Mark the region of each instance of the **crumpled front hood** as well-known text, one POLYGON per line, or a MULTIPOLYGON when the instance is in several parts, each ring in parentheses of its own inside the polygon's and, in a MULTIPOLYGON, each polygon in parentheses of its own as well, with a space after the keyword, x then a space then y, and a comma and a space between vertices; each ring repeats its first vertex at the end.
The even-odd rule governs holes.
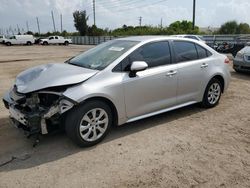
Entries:
POLYGON ((60 63, 56 64, 50 64, 42 65, 32 68, 29 69, 21 73, 17 76, 16 81, 17 91, 21 93, 27 93, 51 87, 67 85, 76 84, 84 81, 88 79, 97 73, 99 71, 95 70, 87 69, 68 64, 64 63, 60 63))

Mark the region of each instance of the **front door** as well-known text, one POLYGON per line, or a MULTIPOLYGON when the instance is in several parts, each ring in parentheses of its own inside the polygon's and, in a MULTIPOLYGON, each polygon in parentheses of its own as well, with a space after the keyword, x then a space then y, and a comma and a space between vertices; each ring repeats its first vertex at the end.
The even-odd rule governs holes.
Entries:
POLYGON ((126 112, 129 119, 155 112, 176 105, 177 81, 178 74, 177 65, 172 64, 171 55, 168 41, 160 41, 157 42, 146 44, 138 49, 134 52, 127 58, 127 62, 124 68, 128 70, 132 62, 137 61, 145 61, 149 67, 144 71, 138 72, 136 77, 129 77, 128 73, 124 78, 124 88, 125 98, 126 112))

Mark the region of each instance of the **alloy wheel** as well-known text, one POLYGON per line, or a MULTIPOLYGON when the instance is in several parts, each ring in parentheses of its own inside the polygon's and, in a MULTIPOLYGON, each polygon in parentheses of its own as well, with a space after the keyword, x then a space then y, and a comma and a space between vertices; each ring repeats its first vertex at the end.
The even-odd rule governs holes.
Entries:
POLYGON ((221 88, 219 83, 213 83, 210 87, 208 91, 208 101, 210 104, 214 104, 217 103, 218 99, 219 100, 221 93, 221 88))
POLYGON ((109 121, 108 115, 104 109, 98 108, 94 108, 86 113, 83 117, 80 123, 79 129, 80 135, 81 136, 83 140, 93 142, 97 140, 104 134, 107 129, 109 121))

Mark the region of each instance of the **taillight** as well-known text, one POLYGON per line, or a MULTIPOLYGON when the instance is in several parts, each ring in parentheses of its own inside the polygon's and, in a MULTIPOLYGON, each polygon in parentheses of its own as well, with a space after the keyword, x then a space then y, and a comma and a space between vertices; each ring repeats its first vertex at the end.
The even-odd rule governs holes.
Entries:
POLYGON ((224 62, 225 64, 229 64, 230 62, 230 61, 227 57, 224 62))

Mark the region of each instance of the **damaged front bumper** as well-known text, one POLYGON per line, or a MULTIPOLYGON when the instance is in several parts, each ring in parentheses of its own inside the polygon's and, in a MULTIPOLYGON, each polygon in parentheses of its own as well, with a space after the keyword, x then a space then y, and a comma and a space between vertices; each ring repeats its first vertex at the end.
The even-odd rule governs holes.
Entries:
MULTIPOLYGON (((49 127, 54 125, 60 123, 60 119, 64 113, 72 108, 75 104, 74 102, 66 98, 60 94, 56 93, 58 95, 57 100, 51 102, 50 106, 41 105, 41 99, 38 97, 40 94, 39 92, 32 94, 28 97, 24 94, 19 94, 13 88, 3 96, 3 101, 5 106, 9 111, 11 120, 16 127, 21 128, 30 133, 28 134, 37 134, 35 133, 47 134, 49 131, 49 127), (35 98, 37 95, 37 99, 31 99, 32 97, 35 98)), ((44 95, 55 95, 55 93, 47 93, 43 91, 41 94, 44 95)))

